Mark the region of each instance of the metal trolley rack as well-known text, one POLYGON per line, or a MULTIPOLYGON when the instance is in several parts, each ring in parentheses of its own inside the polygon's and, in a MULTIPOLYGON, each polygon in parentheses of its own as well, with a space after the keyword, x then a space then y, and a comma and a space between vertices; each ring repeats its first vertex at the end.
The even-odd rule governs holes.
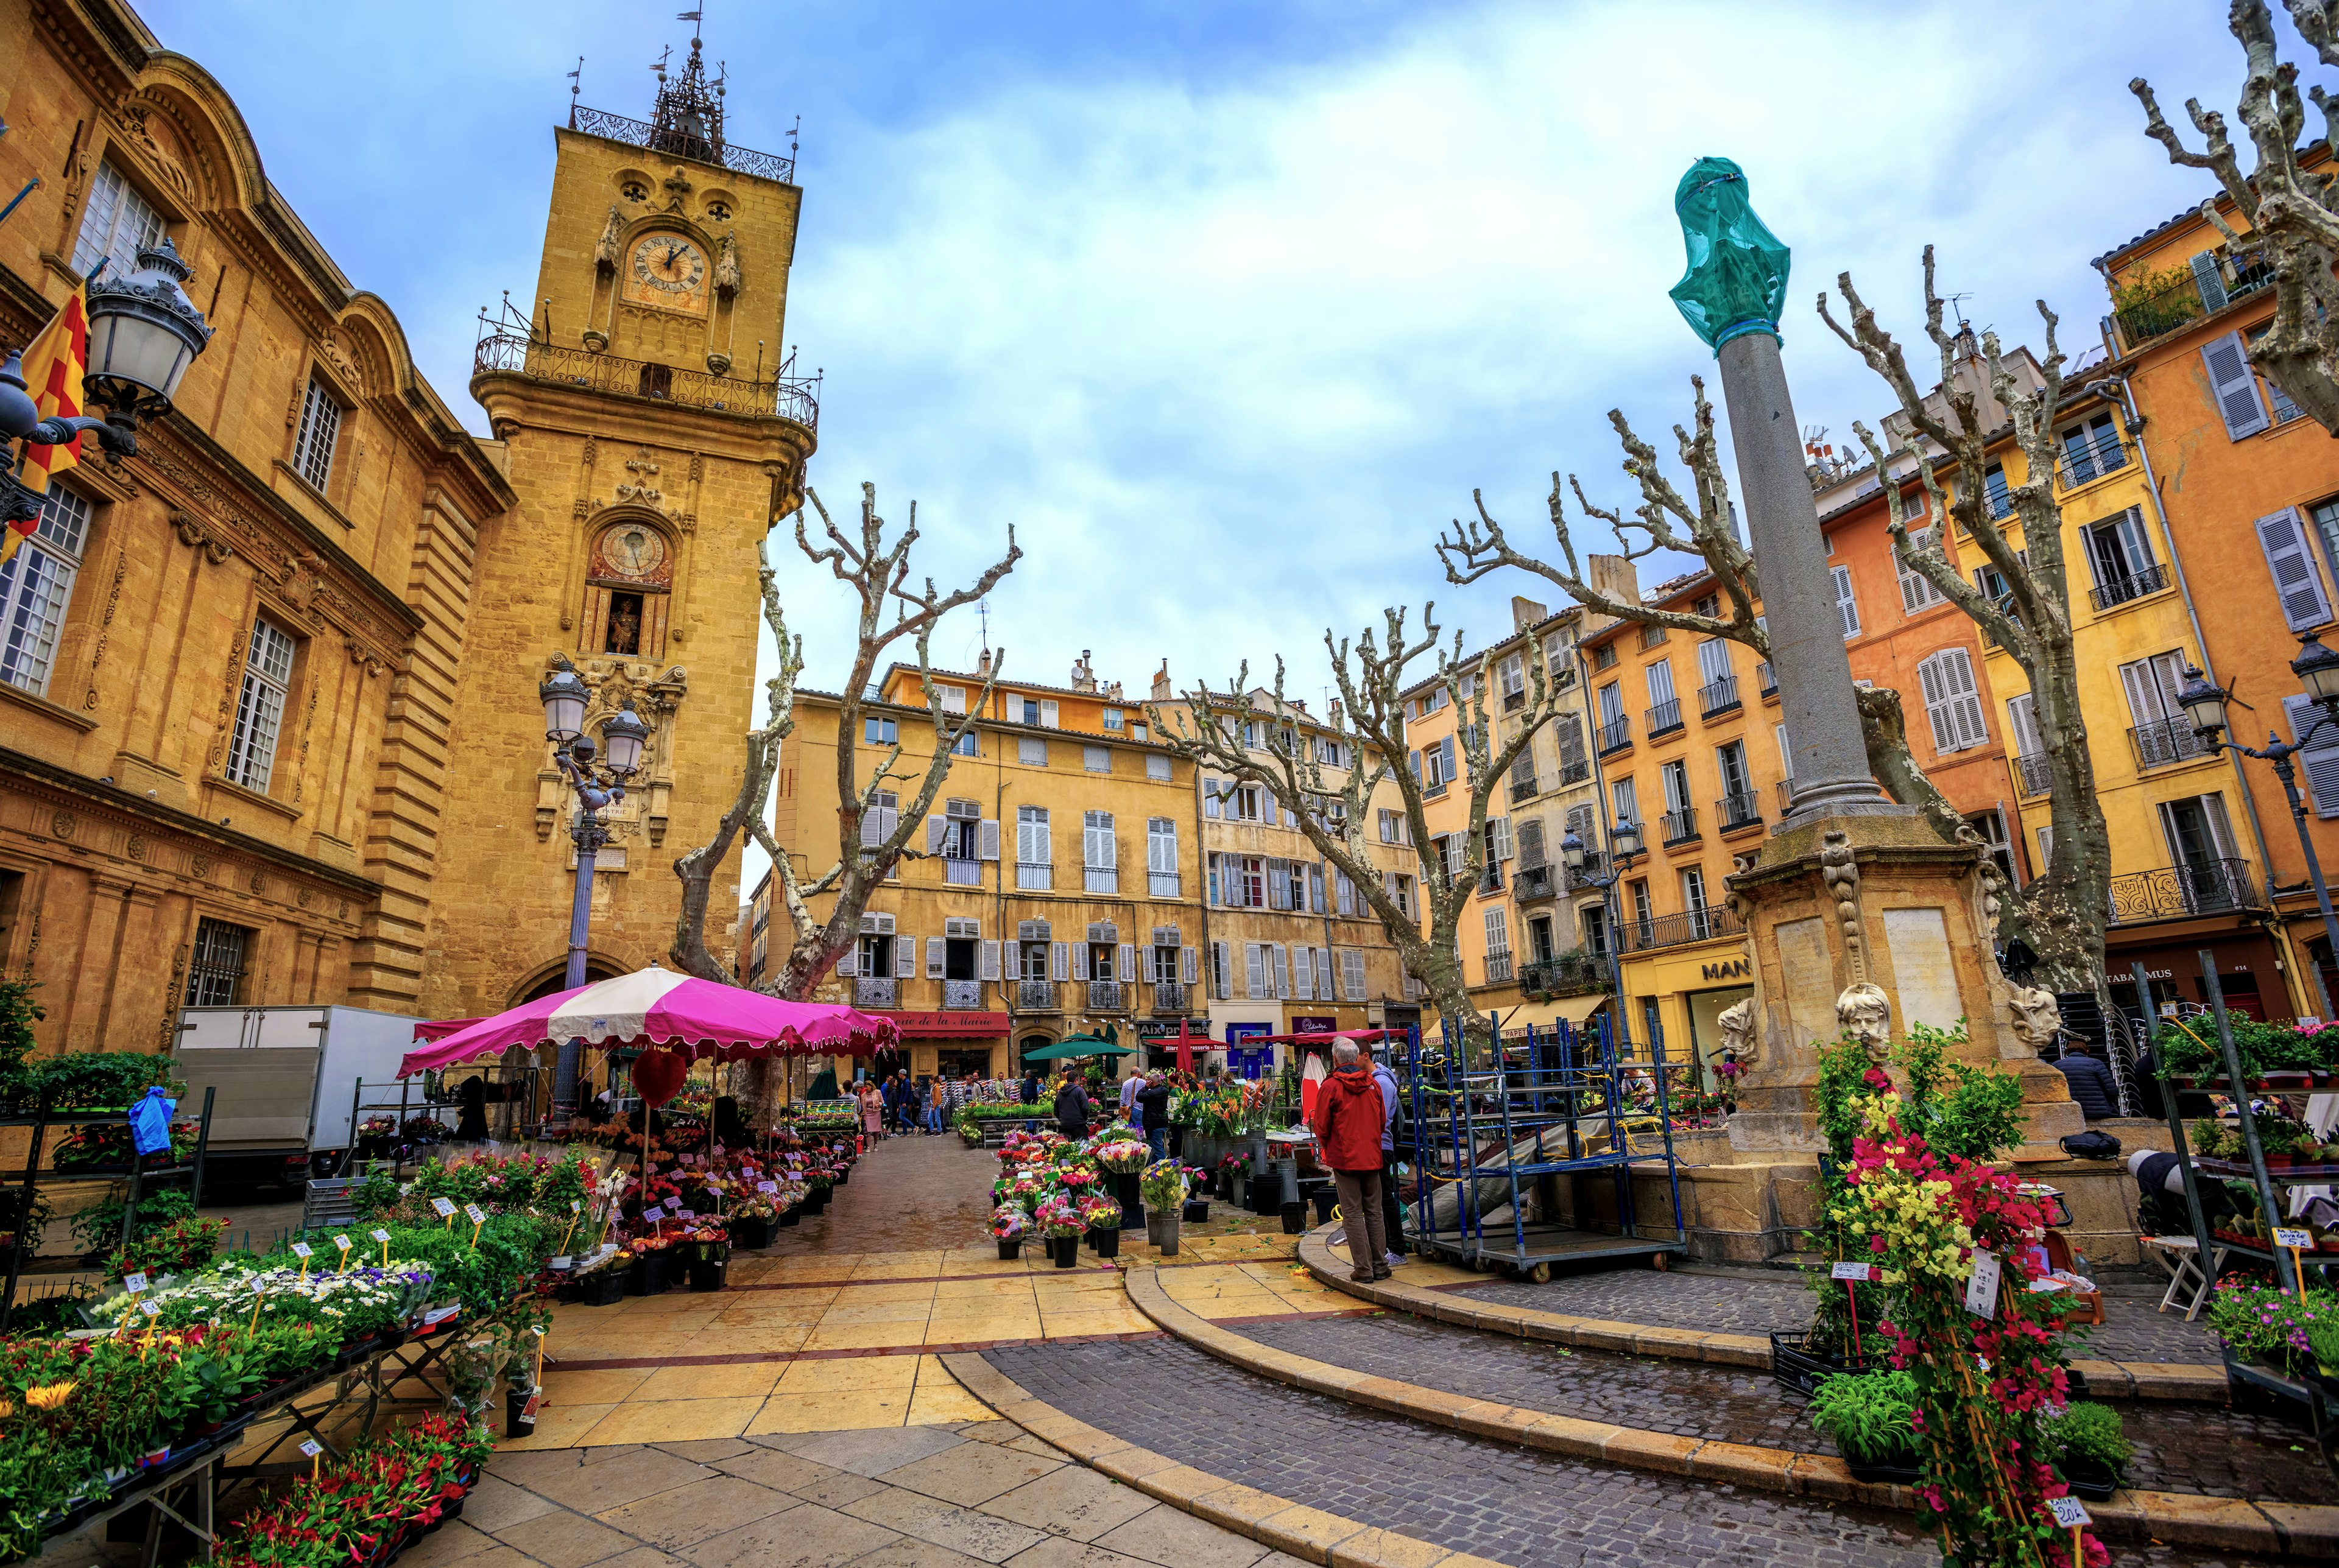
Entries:
POLYGON ((1418 1170, 1412 1238, 1421 1251, 1487 1271, 1498 1267, 1542 1284, 1555 1263, 1600 1258, 1676 1255, 1686 1251, 1678 1171, 1667 1108, 1666 1069, 1660 1038, 1648 1067, 1621 1063, 1608 1018, 1589 1026, 1526 1030, 1524 1043, 1504 1040, 1483 1069, 1466 1063, 1459 1032, 1447 1024, 1442 1049, 1425 1049, 1416 1031, 1407 1048, 1412 1152, 1418 1170), (1636 1072, 1651 1079, 1661 1150, 1633 1151, 1628 1124, 1643 1118, 1628 1104, 1627 1076, 1636 1072), (1671 1203, 1671 1224, 1642 1220, 1633 1188, 1635 1173, 1649 1174, 1662 1161, 1671 1203), (1454 1189, 1450 1216, 1440 1218, 1440 1188, 1454 1189), (1593 1215, 1604 1184, 1612 1212, 1593 1215), (1530 1198, 1542 1201, 1539 1218, 1525 1218, 1530 1198), (1506 1208, 1508 1219, 1487 1220, 1506 1208))

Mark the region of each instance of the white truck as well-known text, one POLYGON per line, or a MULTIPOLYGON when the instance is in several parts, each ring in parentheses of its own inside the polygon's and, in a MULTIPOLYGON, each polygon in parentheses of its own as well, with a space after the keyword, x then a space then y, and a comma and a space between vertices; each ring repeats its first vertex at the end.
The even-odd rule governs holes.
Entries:
POLYGON ((331 1174, 353 1142, 351 1114, 360 1080, 369 1101, 396 1097, 395 1078, 402 1056, 414 1048, 415 1018, 339 1005, 183 1008, 173 1052, 177 1075, 188 1084, 187 1104, 200 1104, 206 1087, 216 1088, 206 1154, 209 1179, 237 1183, 271 1183, 300 1191, 311 1176, 331 1174))

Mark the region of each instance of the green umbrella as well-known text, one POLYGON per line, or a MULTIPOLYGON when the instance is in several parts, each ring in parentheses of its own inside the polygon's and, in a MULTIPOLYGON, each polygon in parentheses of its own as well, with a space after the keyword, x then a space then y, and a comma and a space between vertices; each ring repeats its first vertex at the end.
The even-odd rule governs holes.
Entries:
POLYGON ((1108 1039, 1091 1034, 1077 1034, 1053 1045, 1025 1052, 1026 1061, 1056 1060, 1094 1056, 1120 1056, 1133 1053, 1133 1048, 1121 1046, 1108 1039))

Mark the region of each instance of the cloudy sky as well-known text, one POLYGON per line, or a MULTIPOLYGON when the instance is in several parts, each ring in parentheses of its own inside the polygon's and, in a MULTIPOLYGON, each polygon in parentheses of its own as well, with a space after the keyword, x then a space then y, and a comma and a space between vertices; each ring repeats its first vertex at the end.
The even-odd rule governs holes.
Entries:
MULTIPOLYGON (((1795 251, 1785 349, 1801 421, 1836 433, 1883 411, 1882 390, 1811 314, 1817 289, 1849 268, 1899 330, 1917 331, 1918 256, 1928 241, 1970 319, 2015 340, 2037 338, 2036 298, 2060 311, 2067 351, 2097 341, 2104 291, 2087 259, 2199 199, 2202 186, 2144 139, 2128 78, 2147 74, 2172 112, 2188 95, 2231 112, 2242 64, 2214 0, 1920 4, 1540 5, 1197 0, 1007 5, 706 2, 708 54, 728 62, 732 141, 783 153, 801 115, 804 218, 785 337, 827 373, 813 483, 836 506, 872 478, 890 516, 919 499, 925 568, 945 582, 972 576, 1015 528, 1026 561, 991 598, 991 635, 1023 674, 1058 683, 1084 646, 1103 676, 1140 687, 1166 656, 1179 682, 1290 656, 1296 695, 1323 690, 1322 630, 1377 624, 1381 606, 1435 598, 1446 626, 1496 629, 1523 580, 1445 586, 1429 542, 1481 486, 1496 513, 1535 538, 1552 470, 1580 471, 1595 495, 1623 497, 1606 410, 1663 431, 1711 359, 1665 298, 1683 263, 1670 192, 1693 157, 1718 152, 1748 168, 1757 209, 1795 251)), ((566 73, 582 54, 584 104, 646 117, 661 47, 688 43, 680 4, 144 0, 155 32, 217 73, 252 122, 271 177, 353 278, 398 309, 430 380, 482 429, 465 394, 477 308, 533 284, 566 73)), ((816 679, 839 670, 844 601, 808 574, 783 580, 816 679)), ((938 657, 971 663, 981 635, 974 616, 936 641, 938 657)))

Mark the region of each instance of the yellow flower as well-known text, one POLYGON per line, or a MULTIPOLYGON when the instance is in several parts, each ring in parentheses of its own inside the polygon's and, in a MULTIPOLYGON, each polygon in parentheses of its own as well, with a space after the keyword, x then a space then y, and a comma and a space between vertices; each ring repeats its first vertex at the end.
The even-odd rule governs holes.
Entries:
POLYGON ((78 1386, 71 1380, 29 1388, 25 1396, 27 1405, 34 1409, 47 1411, 63 1407, 78 1386))

